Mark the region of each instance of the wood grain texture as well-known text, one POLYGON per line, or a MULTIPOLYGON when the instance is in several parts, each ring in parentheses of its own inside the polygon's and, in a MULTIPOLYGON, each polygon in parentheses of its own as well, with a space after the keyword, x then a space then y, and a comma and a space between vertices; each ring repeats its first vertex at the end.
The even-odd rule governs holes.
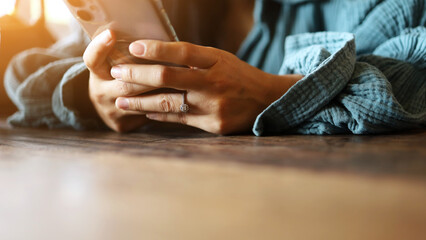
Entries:
POLYGON ((79 132, 68 130, 10 129, 3 121, 0 126, 0 239, 154 239, 395 239, 424 239, 426 222, 426 132, 422 131, 401 134, 373 136, 290 136, 258 138, 251 136, 216 136, 188 128, 169 126, 150 126, 137 133, 122 135, 109 132, 79 132))

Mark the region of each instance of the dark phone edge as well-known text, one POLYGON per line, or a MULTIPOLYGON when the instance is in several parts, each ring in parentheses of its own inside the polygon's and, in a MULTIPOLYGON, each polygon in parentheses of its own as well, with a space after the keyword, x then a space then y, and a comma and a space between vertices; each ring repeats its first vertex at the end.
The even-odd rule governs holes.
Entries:
POLYGON ((149 1, 153 4, 158 16, 159 16, 162 23, 166 28, 169 36, 172 41, 174 41, 178 42, 180 40, 179 39, 173 26, 163 5, 161 0, 151 0, 149 1))

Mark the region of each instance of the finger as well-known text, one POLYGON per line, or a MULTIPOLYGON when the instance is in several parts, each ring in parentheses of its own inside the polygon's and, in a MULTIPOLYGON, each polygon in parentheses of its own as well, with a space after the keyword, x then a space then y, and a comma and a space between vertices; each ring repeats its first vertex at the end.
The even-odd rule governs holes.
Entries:
MULTIPOLYGON (((181 111, 180 106, 186 101, 183 98, 184 95, 181 93, 170 94, 172 93, 168 93, 164 94, 159 94, 140 97, 130 98, 118 98, 116 101, 116 108, 129 111, 151 112, 162 113, 180 113, 181 111)), ((195 109, 194 105, 192 105, 191 113, 194 113, 195 109)))
POLYGON ((211 67, 217 63, 222 53, 220 50, 213 48, 200 46, 184 42, 167 42, 152 40, 140 40, 130 44, 129 49, 130 53, 139 58, 155 61, 171 63, 179 65, 188 66, 206 69, 211 67))
POLYGON ((83 56, 84 61, 89 70, 93 73, 103 77, 104 78, 112 78, 108 72, 110 67, 107 61, 108 56, 113 49, 115 42, 115 36, 110 30, 106 30, 100 34, 92 40, 92 41, 88 46, 83 56))
POLYGON ((111 70, 111 75, 115 78, 129 83, 133 83, 158 88, 172 88, 180 90, 198 89, 205 86, 205 82, 203 80, 205 77, 206 70, 185 68, 160 65, 129 64, 125 65, 114 66, 111 70))
POLYGON ((156 88, 149 86, 132 83, 127 82, 120 80, 114 80, 112 81, 104 81, 102 82, 103 92, 107 92, 109 96, 111 96, 114 100, 119 97, 128 97, 137 96, 155 90, 156 88))
POLYGON ((149 113, 148 112, 132 111, 124 111, 123 109, 123 115, 130 116, 147 116, 145 115, 149 113))
POLYGON ((151 120, 162 122, 177 123, 190 126, 194 126, 194 120, 195 116, 191 114, 185 113, 150 113, 146 115, 147 118, 151 120))

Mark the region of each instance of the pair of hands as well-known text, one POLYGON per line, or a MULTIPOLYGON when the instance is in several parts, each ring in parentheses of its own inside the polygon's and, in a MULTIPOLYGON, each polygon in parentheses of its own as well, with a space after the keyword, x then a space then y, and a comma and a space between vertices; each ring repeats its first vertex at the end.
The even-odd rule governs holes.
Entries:
POLYGON ((113 32, 106 30, 95 38, 88 47, 84 55, 84 61, 90 71, 89 91, 91 100, 102 120, 113 130, 119 132, 126 132, 134 130, 142 126, 151 120, 163 122, 179 123, 195 127, 216 134, 228 134, 249 131, 252 127, 257 116, 274 101, 278 99, 303 76, 299 75, 291 75, 279 76, 266 73, 240 60, 233 54, 214 48, 199 46, 183 42, 164 42, 152 40, 139 40, 130 45, 130 53, 138 58, 160 62, 170 63, 174 66, 135 64, 128 64, 111 67, 107 60, 114 47, 116 40, 113 32), (151 91, 165 88, 169 88, 187 92, 185 101, 190 106, 190 110, 187 114, 180 111, 180 106, 183 102, 182 93, 155 93, 151 91), (188 68, 175 66, 189 66, 188 68))

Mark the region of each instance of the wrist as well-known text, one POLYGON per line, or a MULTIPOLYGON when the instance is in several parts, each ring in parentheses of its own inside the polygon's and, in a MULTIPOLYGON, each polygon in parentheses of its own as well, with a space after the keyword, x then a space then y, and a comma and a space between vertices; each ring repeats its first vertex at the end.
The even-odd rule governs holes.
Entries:
POLYGON ((266 107, 270 105, 274 102, 281 98, 282 96, 288 92, 288 90, 304 77, 305 76, 297 74, 287 75, 277 75, 269 74, 267 81, 265 81, 267 91, 266 91, 264 96, 264 100, 266 107))

